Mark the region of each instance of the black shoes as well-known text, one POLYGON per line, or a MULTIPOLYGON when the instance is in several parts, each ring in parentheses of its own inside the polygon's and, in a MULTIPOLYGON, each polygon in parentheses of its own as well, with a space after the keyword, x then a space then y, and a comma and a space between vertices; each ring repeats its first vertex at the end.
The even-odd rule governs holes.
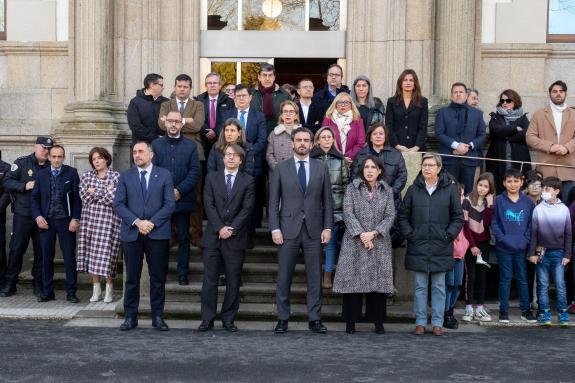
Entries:
POLYGON ((67 301, 74 304, 79 303, 79 300, 75 294, 71 295, 68 295, 66 298, 67 301))
POLYGON ((452 315, 446 315, 445 314, 444 319, 443 327, 450 329, 458 329, 459 323, 457 319, 452 315))
POLYGON ((0 290, 0 297, 9 297, 15 294, 17 290, 15 286, 6 286, 0 290))
POLYGON ((178 278, 178 283, 180 286, 184 286, 189 285, 189 282, 187 276, 182 276, 178 278))
POLYGON ((221 274, 218 279, 218 286, 225 286, 227 285, 226 278, 225 274, 221 274))
POLYGON ((207 321, 209 320, 202 320, 201 324, 199 325, 198 330, 200 332, 205 332, 210 330, 213 329, 214 323, 214 321, 213 320, 207 321))
POLYGON ((346 322, 346 328, 345 332, 348 334, 354 334, 356 331, 355 327, 355 323, 353 322, 346 322))
POLYGON ((309 328, 312 332, 316 333, 323 334, 327 333, 327 329, 322 323, 320 320, 316 320, 314 321, 310 321, 309 324, 309 328))
POLYGON ((379 335, 385 334, 385 330, 383 325, 381 324, 375 324, 375 333, 379 335))
POLYGON ((238 330, 237 326, 233 323, 235 322, 229 322, 227 323, 225 322, 222 323, 224 329, 229 332, 237 332, 238 330))
POLYGON ((122 331, 128 331, 134 329, 138 326, 138 321, 136 318, 128 317, 127 317, 122 324, 121 324, 119 329, 122 331))
POLYGON ((39 302, 46 302, 50 301, 55 300, 55 295, 53 292, 49 294, 43 294, 36 300, 39 302))
POLYGON ((168 331, 169 329, 168 325, 165 322, 161 316, 158 316, 154 318, 152 322, 152 327, 160 331, 168 331))
POLYGON ((288 326, 288 321, 286 320, 278 320, 277 324, 274 330, 275 334, 284 334, 287 332, 288 326))

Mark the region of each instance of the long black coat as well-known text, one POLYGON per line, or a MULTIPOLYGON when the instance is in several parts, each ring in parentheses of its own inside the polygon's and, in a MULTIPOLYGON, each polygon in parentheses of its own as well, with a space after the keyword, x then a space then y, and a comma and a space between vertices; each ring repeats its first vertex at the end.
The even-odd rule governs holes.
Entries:
POLYGON ((398 215, 398 219, 401 232, 407 239, 405 266, 407 270, 422 272, 445 272, 453 269, 453 241, 462 229, 464 222, 464 217, 457 185, 450 179, 445 171, 441 171, 436 189, 430 196, 426 188, 424 179, 421 173, 416 177, 414 183, 408 188, 398 215))
MULTIPOLYGON (((529 121, 525 114, 516 121, 510 121, 508 126, 503 116, 497 113, 490 113, 491 118, 489 123, 490 143, 486 157, 488 158, 507 159, 507 142, 511 149, 511 155, 509 159, 519 161, 531 161, 528 144, 526 144, 525 135, 529 125, 529 121), (517 127, 523 129, 518 132, 517 127)), ((507 163, 498 161, 486 161, 486 170, 494 174, 498 194, 504 190, 503 183, 503 178, 507 163)), ((522 168, 523 174, 531 169, 531 164, 524 164, 522 168)), ((521 164, 513 164, 514 168, 521 169, 521 164)))
POLYGON ((385 123, 390 132, 390 146, 394 147, 399 144, 410 148, 414 146, 418 146, 421 152, 425 150, 427 136, 428 114, 428 101, 425 97, 421 97, 420 106, 416 106, 412 101, 406 110, 403 100, 398 100, 394 97, 390 97, 387 101, 387 108, 385 116, 385 123))

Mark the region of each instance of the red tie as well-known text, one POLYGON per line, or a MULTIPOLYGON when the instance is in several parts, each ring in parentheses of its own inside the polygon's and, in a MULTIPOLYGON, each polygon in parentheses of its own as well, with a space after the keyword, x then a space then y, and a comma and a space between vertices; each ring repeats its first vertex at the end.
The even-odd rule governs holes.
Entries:
POLYGON ((215 103, 216 99, 210 99, 211 103, 210 108, 210 124, 209 126, 211 130, 215 129, 216 116, 215 115, 215 103))

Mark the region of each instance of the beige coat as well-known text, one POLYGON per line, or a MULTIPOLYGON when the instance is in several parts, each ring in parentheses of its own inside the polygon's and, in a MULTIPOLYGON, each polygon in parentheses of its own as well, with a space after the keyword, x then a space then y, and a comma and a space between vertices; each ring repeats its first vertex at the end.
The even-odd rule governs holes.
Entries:
MULTIPOLYGON (((183 115, 183 117, 186 121, 185 125, 182 128, 182 134, 187 138, 191 139, 196 143, 198 158, 200 161, 204 161, 205 157, 200 134, 200 130, 204 123, 205 116, 203 103, 194 100, 190 98, 186 104, 183 115)), ((179 111, 176 98, 173 98, 168 101, 162 103, 160 111, 158 124, 163 131, 165 131, 165 124, 162 120, 162 117, 167 115, 171 111, 179 111)))
MULTIPOLYGON (((526 141, 529 146, 537 151, 537 162, 561 165, 575 165, 575 110, 569 107, 563 111, 561 131, 561 135, 558 139, 552 112, 550 106, 544 108, 535 112, 530 122, 526 135, 526 141), (564 156, 558 156, 549 152, 551 146, 557 143, 563 145, 568 149, 569 153, 564 156)), ((541 171, 544 177, 553 176, 557 176, 561 181, 575 180, 575 168, 567 168, 550 166, 538 165, 537 170, 541 171)))

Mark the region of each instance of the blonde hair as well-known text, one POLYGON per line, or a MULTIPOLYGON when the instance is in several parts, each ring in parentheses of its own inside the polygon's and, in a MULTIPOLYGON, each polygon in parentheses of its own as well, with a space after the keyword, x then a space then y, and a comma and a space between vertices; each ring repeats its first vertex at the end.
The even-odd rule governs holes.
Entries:
MULTIPOLYGON (((327 126, 323 126, 315 133, 314 140, 314 145, 318 146, 319 144, 319 140, 321 133, 322 133, 327 130, 331 133, 332 137, 334 140, 334 144, 335 144, 335 135, 331 127, 327 126)), ((335 146, 337 150, 337 145, 336 145, 332 145, 335 146)))
POLYGON ((362 117, 361 116, 350 94, 349 94, 345 92, 342 92, 338 94, 337 95, 332 103, 327 110, 325 117, 326 118, 332 119, 332 115, 336 109, 336 105, 338 101, 339 101, 343 98, 348 98, 351 106, 352 116, 352 120, 354 121, 358 120, 362 117))
POLYGON ((300 124, 299 115, 299 109, 297 105, 294 101, 288 100, 284 100, 280 105, 280 111, 278 119, 278 125, 283 123, 283 116, 282 118, 283 110, 284 106, 288 105, 293 107, 295 112, 295 116, 294 121, 295 125, 299 125, 300 124))

